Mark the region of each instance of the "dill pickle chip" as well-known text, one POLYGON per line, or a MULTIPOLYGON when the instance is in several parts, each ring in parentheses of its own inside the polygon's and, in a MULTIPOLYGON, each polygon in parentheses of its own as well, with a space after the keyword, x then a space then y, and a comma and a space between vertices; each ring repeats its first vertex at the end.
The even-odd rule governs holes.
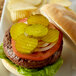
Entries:
POLYGON ((22 53, 28 53, 26 54, 32 53, 37 46, 38 44, 38 40, 34 38, 31 38, 27 37, 23 34, 21 34, 16 40, 15 46, 17 50, 18 51, 22 53))
POLYGON ((37 15, 30 16, 27 21, 29 25, 30 24, 41 24, 45 26, 48 26, 49 22, 47 18, 39 14, 35 14, 37 15))
POLYGON ((42 40, 49 43, 52 42, 54 42, 58 40, 59 36, 59 31, 55 29, 51 29, 47 32, 49 33, 40 40, 42 40))
POLYGON ((41 37, 45 36, 48 32, 48 28, 43 25, 39 24, 34 24, 30 26, 29 26, 25 29, 25 33, 34 37, 41 37))
POLYGON ((10 30, 10 33, 13 40, 14 38, 14 41, 17 37, 23 33, 24 33, 24 30, 27 26, 27 24, 23 23, 17 23, 13 25, 12 26, 10 30))

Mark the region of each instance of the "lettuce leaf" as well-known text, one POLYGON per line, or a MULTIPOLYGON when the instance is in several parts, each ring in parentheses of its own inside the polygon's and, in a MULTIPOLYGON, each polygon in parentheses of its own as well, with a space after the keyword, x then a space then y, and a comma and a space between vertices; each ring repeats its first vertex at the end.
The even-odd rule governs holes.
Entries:
POLYGON ((3 44, 1 44, 0 47, 0 57, 1 59, 5 59, 6 57, 6 56, 3 50, 3 44))
POLYGON ((3 51, 3 45, 1 45, 0 48, 0 58, 4 59, 3 58, 5 59, 11 64, 16 67, 18 72, 22 75, 27 76, 54 76, 60 67, 63 63, 63 62, 62 58, 58 58, 60 59, 55 63, 51 65, 45 67, 41 69, 30 69, 24 68, 15 64, 7 58, 3 51))
POLYGON ((41 69, 29 69, 18 66, 17 67, 17 71, 21 74, 25 76, 54 76, 60 67, 63 63, 63 61, 61 57, 57 62, 51 65, 45 67, 41 69))

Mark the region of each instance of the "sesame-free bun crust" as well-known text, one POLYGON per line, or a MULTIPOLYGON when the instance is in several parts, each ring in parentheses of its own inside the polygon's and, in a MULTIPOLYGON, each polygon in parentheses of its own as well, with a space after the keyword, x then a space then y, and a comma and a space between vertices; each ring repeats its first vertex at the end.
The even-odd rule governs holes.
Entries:
POLYGON ((45 17, 47 15, 49 17, 49 19, 53 19, 52 20, 56 25, 58 27, 64 32, 64 38, 67 42, 69 46, 69 43, 71 47, 75 50, 76 50, 76 15, 73 11, 69 10, 62 6, 57 4, 51 4, 53 5, 49 4, 46 4, 48 5, 44 5, 40 10, 42 15, 43 14, 45 17), (69 39, 68 40, 68 38, 69 38, 69 39), (46 15, 45 15, 45 14, 46 14, 46 15))
POLYGON ((24 76, 20 74, 17 72, 17 70, 15 66, 14 66, 4 59, 2 59, 2 62, 6 69, 12 73, 18 76, 24 76))

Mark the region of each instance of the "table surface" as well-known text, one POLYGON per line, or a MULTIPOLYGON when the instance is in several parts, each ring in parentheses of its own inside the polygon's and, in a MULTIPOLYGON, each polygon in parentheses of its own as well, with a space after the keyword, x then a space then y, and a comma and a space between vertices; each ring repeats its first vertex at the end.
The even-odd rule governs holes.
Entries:
POLYGON ((0 0, 0 18, 1 16, 3 7, 4 1, 5 0, 0 0))

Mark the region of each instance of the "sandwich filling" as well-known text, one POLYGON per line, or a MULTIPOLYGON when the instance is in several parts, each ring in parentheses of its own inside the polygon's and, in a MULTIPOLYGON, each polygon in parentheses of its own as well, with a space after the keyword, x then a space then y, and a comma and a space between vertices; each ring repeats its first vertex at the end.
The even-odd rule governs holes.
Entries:
POLYGON ((26 18, 22 20, 19 21, 19 23, 17 23, 11 26, 11 27, 6 33, 4 39, 3 45, 4 51, 7 57, 14 63, 20 66, 33 69, 36 68, 43 68, 43 67, 54 63, 59 59, 61 55, 63 42, 62 39, 62 32, 58 29, 51 23, 49 23, 49 21, 43 16, 39 14, 38 15, 34 15, 29 17, 28 19, 26 18))

